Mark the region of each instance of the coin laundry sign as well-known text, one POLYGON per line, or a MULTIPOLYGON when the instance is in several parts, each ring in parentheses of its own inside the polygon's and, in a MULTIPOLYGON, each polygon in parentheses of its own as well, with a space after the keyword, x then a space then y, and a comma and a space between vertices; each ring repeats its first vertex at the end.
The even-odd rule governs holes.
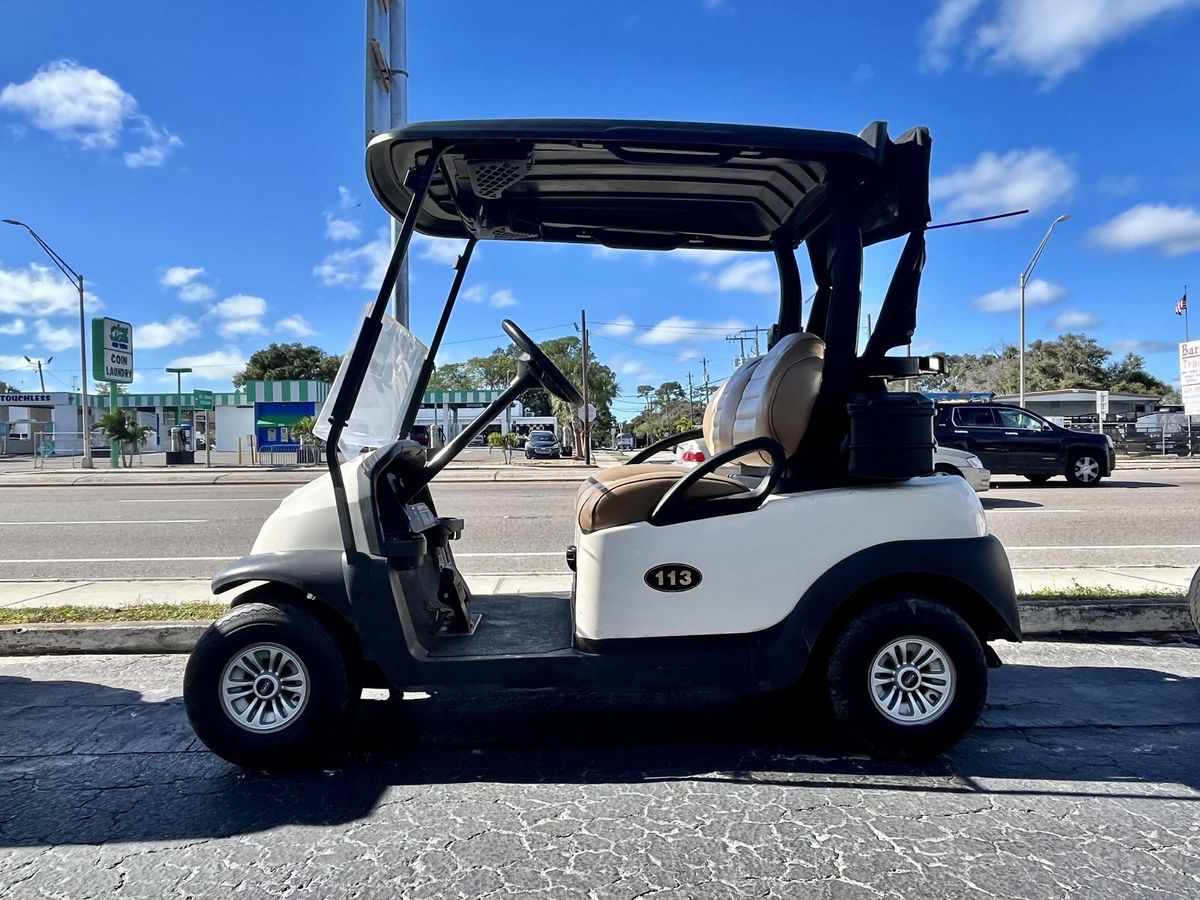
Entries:
POLYGON ((132 382, 134 373, 133 354, 133 329, 130 323, 108 318, 94 318, 92 324, 93 376, 95 380, 127 384, 132 382))

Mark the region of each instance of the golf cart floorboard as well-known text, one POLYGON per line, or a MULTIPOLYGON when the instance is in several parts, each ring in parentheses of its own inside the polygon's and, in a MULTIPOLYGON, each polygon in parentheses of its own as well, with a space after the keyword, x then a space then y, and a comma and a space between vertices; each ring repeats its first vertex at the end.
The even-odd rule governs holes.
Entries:
POLYGON ((498 656, 540 654, 572 648, 573 626, 570 594, 565 593, 538 596, 498 594, 490 595, 473 595, 471 603, 471 613, 481 617, 473 634, 449 634, 436 637, 429 650, 430 657, 498 656))

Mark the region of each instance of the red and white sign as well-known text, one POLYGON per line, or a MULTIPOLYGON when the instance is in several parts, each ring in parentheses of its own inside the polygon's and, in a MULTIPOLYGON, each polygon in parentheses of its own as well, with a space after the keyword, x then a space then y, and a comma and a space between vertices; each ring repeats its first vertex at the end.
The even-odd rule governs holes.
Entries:
POLYGON ((1186 415, 1200 415, 1200 340, 1180 343, 1180 353, 1181 393, 1186 415))

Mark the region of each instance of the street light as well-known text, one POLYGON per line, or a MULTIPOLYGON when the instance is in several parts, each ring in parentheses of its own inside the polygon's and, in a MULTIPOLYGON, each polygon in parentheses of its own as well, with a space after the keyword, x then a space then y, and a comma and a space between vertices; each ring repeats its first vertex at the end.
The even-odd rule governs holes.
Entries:
POLYGON ((36 366, 39 375, 40 389, 43 395, 46 391, 43 370, 43 365, 49 365, 53 360, 53 356, 46 359, 44 363, 39 359, 35 360, 25 355, 24 358, 30 366, 36 366))
POLYGON ((93 468, 90 432, 88 425, 88 401, 85 327, 84 320, 84 278, 76 272, 27 224, 14 219, 2 219, 3 223, 24 228, 47 254, 64 275, 71 279, 78 291, 79 299, 79 315, 81 366, 81 408, 83 439, 83 458, 81 464, 83 468, 93 468))
POLYGON ((1021 274, 1019 279, 1020 295, 1020 330, 1019 365, 1019 406, 1024 407, 1025 403, 1025 292, 1029 278, 1045 248, 1056 225, 1071 218, 1070 214, 1062 214, 1053 221, 1026 268, 1021 274))
POLYGON ((182 423, 182 403, 181 380, 182 374, 189 373, 193 371, 191 367, 169 367, 164 370, 177 375, 177 404, 176 427, 181 427, 182 423))

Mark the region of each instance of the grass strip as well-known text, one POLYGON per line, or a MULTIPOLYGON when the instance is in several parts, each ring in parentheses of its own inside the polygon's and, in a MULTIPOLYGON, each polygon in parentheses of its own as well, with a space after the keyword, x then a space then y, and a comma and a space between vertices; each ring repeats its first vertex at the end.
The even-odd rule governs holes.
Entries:
POLYGON ((44 607, 0 609, 0 625, 12 625, 54 623, 87 623, 125 621, 207 621, 217 618, 229 609, 228 604, 207 602, 180 604, 143 604, 121 608, 104 608, 70 605, 44 607))
MULTIPOLYGON (((206 602, 183 604, 145 604, 121 608, 104 608, 68 605, 44 607, 0 609, 0 625, 14 625, 56 623, 92 623, 126 621, 150 622, 161 621, 209 621, 218 618, 228 610, 227 604, 206 602)), ((1075 585, 1067 588, 1045 588, 1018 594, 1019 601, 1063 600, 1083 602, 1133 598, 1140 599, 1182 600, 1186 597, 1182 591, 1169 589, 1132 591, 1107 587, 1094 587, 1075 585)))

